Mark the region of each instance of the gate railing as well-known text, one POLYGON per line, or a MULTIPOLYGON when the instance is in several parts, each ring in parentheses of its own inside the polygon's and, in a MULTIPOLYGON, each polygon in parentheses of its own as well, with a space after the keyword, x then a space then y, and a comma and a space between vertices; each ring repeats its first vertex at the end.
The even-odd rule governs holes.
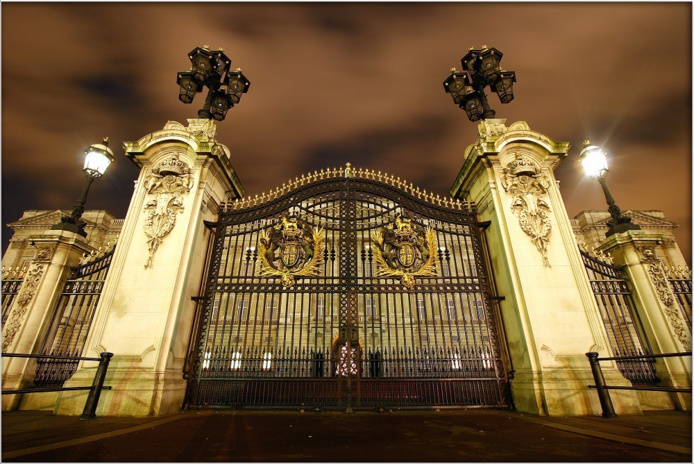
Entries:
POLYGON ((500 360, 492 358, 489 350, 475 348, 434 353, 417 350, 387 350, 365 353, 357 363, 356 372, 349 376, 352 387, 346 389, 347 375, 341 375, 338 368, 340 362, 335 355, 303 349, 263 349, 247 350, 224 348, 204 356, 201 370, 195 380, 194 396, 189 403, 200 406, 271 407, 277 408, 301 406, 315 408, 327 408, 351 405, 355 407, 407 407, 456 406, 497 407, 503 405, 499 399, 507 387, 494 368, 500 360), (348 392, 354 396, 349 403, 345 399, 348 392))
POLYGON ((82 355, 86 340, 112 259, 115 249, 115 245, 103 250, 95 251, 83 258, 84 262, 75 268, 67 281, 56 306, 50 325, 42 344, 40 351, 42 357, 38 359, 34 385, 38 387, 60 386, 73 375, 79 362, 74 360, 82 355))
POLYGON ((348 166, 344 169, 333 169, 307 175, 262 196, 226 204, 219 215, 208 262, 208 274, 201 290, 189 362, 185 366, 190 379, 186 405, 193 407, 217 406, 294 407, 310 402, 333 407, 369 407, 377 402, 398 407, 430 407, 444 404, 483 407, 508 407, 508 378, 499 334, 477 214, 472 203, 430 196, 396 177, 348 166), (403 237, 396 261, 393 234, 403 237))
POLYGON ((670 353, 655 355, 606 357, 600 358, 598 352, 590 352, 585 354, 589 359, 590 364, 595 383, 595 385, 589 385, 588 388, 594 388, 597 390, 602 410, 602 416, 605 418, 612 418, 617 417, 608 390, 628 390, 651 391, 669 392, 678 393, 692 393, 691 388, 687 389, 670 387, 638 386, 609 386, 607 385, 599 362, 614 360, 618 362, 628 360, 635 360, 644 358, 654 360, 658 358, 691 356, 692 352, 674 353, 670 353))
POLYGON ((41 360, 54 360, 66 361, 77 364, 80 361, 98 361, 99 364, 91 387, 54 387, 2 390, 2 394, 22 394, 52 392, 84 390, 90 390, 80 420, 90 420, 96 417, 96 410, 102 389, 111 389, 111 386, 103 386, 110 361, 114 353, 106 352, 102 352, 99 358, 54 356, 22 354, 16 353, 2 353, 2 357, 27 358, 41 360))
POLYGON ((620 268, 612 264, 609 256, 601 253, 590 253, 580 248, 580 253, 595 297, 611 348, 616 357, 617 366, 622 374, 635 385, 653 385, 661 382, 656 372, 655 363, 651 356, 652 350, 644 332, 632 297, 628 282, 620 268))
MULTIPOLYGON (((361 378, 464 378, 468 379, 493 377, 499 359, 495 359, 489 347, 462 348, 433 351, 415 349, 401 350, 384 348, 383 350, 366 352, 359 361, 357 369, 361 378)), ((226 347, 204 355, 199 379, 212 378, 266 378, 270 377, 285 378, 320 378, 338 376, 337 369, 338 361, 336 356, 317 351, 293 348, 244 349, 226 347)))
POLYGON ((692 327, 692 274, 690 268, 679 266, 677 267, 666 268, 667 277, 683 317, 686 322, 691 333, 692 327))
POLYGON ((28 266, 25 266, 21 268, 18 267, 13 269, 11 268, 5 269, 3 266, 2 273, 2 324, 5 324, 10 312, 10 310, 23 282, 28 266))

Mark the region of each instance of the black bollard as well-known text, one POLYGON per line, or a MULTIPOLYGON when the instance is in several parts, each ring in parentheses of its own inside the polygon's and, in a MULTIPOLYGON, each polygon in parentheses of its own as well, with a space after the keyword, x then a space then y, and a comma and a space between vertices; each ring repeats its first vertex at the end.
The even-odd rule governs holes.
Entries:
POLYGON ((597 392, 602 409, 602 416, 605 418, 613 418, 617 417, 608 391, 605 387, 605 381, 599 362, 597 352, 590 352, 585 354, 589 359, 590 364, 594 379, 597 392))
POLYGON ((111 357, 113 357, 113 353, 107 352, 102 352, 100 355, 100 360, 95 377, 81 416, 80 415, 80 420, 92 420, 96 418, 95 414, 101 392, 105 379, 107 370, 111 357))

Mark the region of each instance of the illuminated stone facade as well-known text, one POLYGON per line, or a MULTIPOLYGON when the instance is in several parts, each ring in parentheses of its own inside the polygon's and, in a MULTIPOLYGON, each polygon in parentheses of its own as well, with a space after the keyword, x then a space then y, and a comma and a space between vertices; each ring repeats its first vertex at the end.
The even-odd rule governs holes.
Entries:
MULTIPOLYGON (((173 412, 191 400, 188 375, 197 369, 197 382, 220 366, 231 380, 251 367, 258 377, 291 373, 291 378, 362 377, 368 379, 444 377, 472 384, 471 372, 504 390, 508 381, 515 408, 537 414, 562 415, 600 414, 595 393, 585 387, 593 382, 585 352, 612 354, 603 319, 578 247, 612 254, 616 262, 629 265, 639 311, 653 323, 645 330, 659 353, 691 349, 691 330, 664 284, 667 270, 685 264, 671 231, 677 226, 657 211, 626 211, 644 229, 605 239, 607 213, 589 211, 569 220, 553 173, 570 148, 530 129, 525 122, 482 121, 478 140, 466 150, 450 197, 433 196, 398 178, 349 165, 311 173, 259 197, 247 198, 232 166, 228 148, 216 142, 214 122, 190 119, 188 127, 171 121, 162 130, 125 144, 126 153, 141 170, 126 220, 118 220, 105 211, 86 211, 87 239, 49 230, 64 211, 30 211, 10 225, 15 233, 3 260, 4 272, 31 271, 7 313, 10 328, 2 334, 9 351, 37 353, 64 284, 85 255, 117 242, 84 345, 84 357, 113 351, 108 380, 113 388, 101 394, 100 415, 155 415, 173 412), (341 178, 360 188, 362 196, 348 202, 341 201, 341 178), (470 206, 474 202, 478 216, 466 223, 461 219, 470 206), (227 230, 210 254, 215 230, 224 226, 227 230), (486 248, 472 244, 484 234, 486 248), (291 195, 316 190, 301 200, 291 195), (213 280, 203 281, 206 272, 216 272, 213 280), (483 280, 490 267, 494 283, 483 280), (313 229, 300 221, 312 217, 313 229)), ((3 408, 50 408, 60 414, 80 414, 85 393, 3 399, 3 408)), ((648 408, 688 408, 687 399, 656 399, 625 390, 612 394, 617 413, 637 413, 648 408)), ((4 386, 30 385, 34 374, 27 363, 15 362, 3 366, 4 386)), ((672 360, 659 373, 665 383, 677 386, 691 385, 691 368, 672 360)), ((65 387, 90 385, 94 374, 94 364, 82 363, 65 387)), ((607 363, 603 370, 611 385, 630 385, 614 365, 607 363)), ((502 392, 498 404, 510 405, 502 392)), ((193 404, 208 405, 204 398, 193 404)))

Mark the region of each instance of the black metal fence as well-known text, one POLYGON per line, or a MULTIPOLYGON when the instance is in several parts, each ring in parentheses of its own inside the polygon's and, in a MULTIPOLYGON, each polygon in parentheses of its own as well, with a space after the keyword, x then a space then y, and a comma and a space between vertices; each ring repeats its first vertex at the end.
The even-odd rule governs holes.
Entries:
POLYGON ((115 246, 103 253, 93 255, 89 261, 74 268, 71 276, 67 281, 56 306, 47 332, 39 352, 46 356, 38 360, 34 385, 43 387, 60 386, 76 372, 78 361, 73 361, 82 355, 87 335, 90 329, 106 276, 115 250, 115 246))
POLYGON ((217 405, 254 407, 314 405, 318 407, 428 407, 444 405, 473 405, 483 407, 509 407, 506 367, 476 213, 470 205, 446 201, 423 201, 418 192, 399 180, 367 171, 354 170, 352 178, 336 170, 297 181, 268 201, 243 203, 220 214, 215 234, 204 297, 200 299, 196 341, 192 344, 187 405, 194 407, 217 405), (401 247, 397 259, 410 267, 388 267, 377 249, 385 234, 398 232, 401 247), (320 255, 311 271, 289 276, 287 270, 308 245, 309 252, 320 255), (313 236, 313 242, 302 243, 295 236, 313 236), (271 269, 267 257, 284 262, 271 269), (281 244, 271 249, 271 238, 281 244), (427 262, 426 273, 417 263, 427 262))
POLYGON ((1 315, 3 326, 6 322, 8 317, 13 303, 17 295, 24 280, 26 274, 27 266, 21 268, 2 270, 2 311, 1 315))
POLYGON ((599 354, 595 352, 585 353, 589 360, 595 383, 595 385, 589 385, 588 388, 595 388, 597 391, 602 410, 602 416, 606 418, 612 418, 617 417, 608 390, 632 390, 665 392, 678 393, 692 393, 691 388, 687 389, 670 387, 654 386, 609 386, 607 385, 599 362, 613 360, 617 362, 640 360, 644 358, 652 360, 654 363, 657 358, 680 357, 691 356, 692 352, 675 353, 641 356, 623 356, 599 358, 599 354))
POLYGON ((628 282, 620 268, 610 263, 607 256, 593 256, 582 248, 580 251, 600 313, 612 351, 617 357, 616 362, 621 373, 635 385, 654 385, 660 382, 655 370, 655 361, 650 357, 652 351, 635 307, 628 282))
POLYGON ((692 330, 692 277, 690 269, 680 267, 667 269, 668 279, 683 317, 690 331, 692 330))
MULTIPOLYGON (((222 349, 205 356, 198 380, 198 406, 271 407, 295 407, 299 406, 326 408, 347 405, 346 376, 339 376, 340 359, 327 353, 293 349, 257 349, 252 350, 222 349)), ((468 406, 488 407, 499 405, 499 382, 491 352, 481 348, 477 349, 432 353, 415 350, 385 350, 369 352, 359 357, 350 387, 353 397, 349 403, 353 407, 385 407, 468 406)))
POLYGON ((96 417, 96 411, 101 392, 103 389, 111 389, 111 386, 103 386, 110 361, 114 353, 106 352, 102 352, 99 358, 79 357, 52 356, 46 355, 34 355, 14 353, 2 353, 2 358, 26 358, 48 361, 67 362, 76 365, 81 361, 97 361, 99 362, 92 385, 89 387, 51 387, 3 390, 1 394, 26 394, 52 392, 70 391, 89 390, 90 392, 87 398, 80 420, 90 420, 96 417))

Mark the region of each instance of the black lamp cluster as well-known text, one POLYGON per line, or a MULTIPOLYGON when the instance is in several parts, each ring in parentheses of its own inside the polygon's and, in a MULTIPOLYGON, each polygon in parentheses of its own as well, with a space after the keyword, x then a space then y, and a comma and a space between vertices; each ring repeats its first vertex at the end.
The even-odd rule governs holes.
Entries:
POLYGON ((486 45, 480 50, 471 48, 461 61, 464 71, 458 71, 453 67, 449 76, 443 83, 446 92, 451 94, 454 102, 466 111, 469 120, 473 122, 483 119, 490 119, 495 117, 495 111, 491 109, 484 91, 484 87, 489 86, 492 91, 496 93, 502 103, 508 103, 513 100, 513 85, 516 81, 515 71, 505 71, 499 66, 503 53, 493 47, 488 49, 486 45))
POLYGON ((224 54, 221 48, 217 51, 210 51, 208 46, 197 47, 188 54, 191 64, 191 71, 178 73, 177 82, 180 87, 178 99, 187 104, 192 103, 196 93, 201 92, 204 87, 208 87, 208 93, 203 108, 197 112, 200 119, 214 119, 218 121, 223 121, 228 110, 240 101, 242 94, 248 91, 251 82, 242 73, 240 68, 230 72, 231 59, 224 54))
MULTIPOLYGON (((197 47, 188 54, 192 64, 190 71, 178 73, 179 99, 186 104, 192 103, 196 93, 201 92, 204 87, 208 87, 208 93, 203 108, 198 111, 199 118, 223 121, 228 110, 240 101, 242 94, 248 91, 251 82, 242 74, 241 68, 230 72, 231 60, 223 52, 221 48, 217 51, 210 51, 208 46, 197 47)), ((446 92, 451 94, 454 102, 465 110, 470 121, 495 118, 495 111, 490 108, 484 90, 487 85, 496 93, 503 104, 513 101, 513 85, 516 81, 515 71, 504 71, 499 65, 503 54, 495 48, 483 46, 481 50, 472 49, 462 58, 463 72, 452 68, 450 76, 443 83, 446 92)), ((89 189, 93 181, 102 176, 114 158, 113 153, 108 146, 108 137, 100 144, 94 144, 85 150, 86 157, 83 171, 87 179, 87 186, 70 215, 61 218, 61 222, 53 226, 52 230, 66 230, 86 236, 85 223, 81 218, 89 189)), ((605 178, 608 171, 605 154, 601 149, 586 142, 579 158, 588 174, 598 179, 604 191, 612 218, 607 235, 632 230, 640 230, 639 226, 631 223, 631 219, 622 215, 606 186, 605 178)))

